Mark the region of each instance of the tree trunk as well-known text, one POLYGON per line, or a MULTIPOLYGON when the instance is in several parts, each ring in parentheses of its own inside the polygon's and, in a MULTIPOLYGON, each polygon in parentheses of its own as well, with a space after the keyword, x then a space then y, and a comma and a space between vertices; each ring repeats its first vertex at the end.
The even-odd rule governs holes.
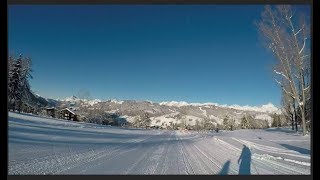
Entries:
POLYGON ((301 107, 300 108, 301 112, 301 116, 302 124, 303 135, 306 135, 307 131, 306 133, 306 127, 305 112, 303 107, 305 107, 303 106, 301 107))
POLYGON ((9 112, 11 109, 11 98, 9 98, 8 107, 9 112))
POLYGON ((294 115, 295 114, 291 113, 291 120, 292 130, 294 130, 294 115))
POLYGON ((295 119, 294 117, 295 122, 295 126, 297 132, 298 130, 298 126, 297 117, 297 113, 295 108, 294 110, 294 115, 295 119))
POLYGON ((302 99, 302 104, 299 104, 300 109, 301 113, 302 127, 303 131, 303 135, 306 135, 306 126, 305 111, 305 102, 306 104, 305 97, 305 91, 304 93, 305 89, 304 91, 305 85, 304 77, 303 72, 304 74, 303 70, 300 70, 300 77, 302 81, 301 85, 302 99))

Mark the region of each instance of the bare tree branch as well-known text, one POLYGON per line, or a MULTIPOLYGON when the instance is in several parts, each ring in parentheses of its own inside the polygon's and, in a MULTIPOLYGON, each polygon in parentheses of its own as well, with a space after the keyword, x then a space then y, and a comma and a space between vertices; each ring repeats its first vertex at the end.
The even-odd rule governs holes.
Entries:
POLYGON ((304 50, 305 46, 305 43, 307 38, 304 38, 303 45, 304 46, 300 49, 299 54, 302 54, 300 53, 304 50))
POLYGON ((274 71, 275 73, 281 75, 282 76, 290 82, 290 79, 285 75, 281 72, 279 72, 275 70, 274 71))

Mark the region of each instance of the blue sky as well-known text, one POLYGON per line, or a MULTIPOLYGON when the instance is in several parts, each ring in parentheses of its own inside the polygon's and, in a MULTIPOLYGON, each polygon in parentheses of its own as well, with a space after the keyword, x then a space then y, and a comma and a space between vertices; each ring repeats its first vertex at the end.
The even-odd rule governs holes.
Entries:
POLYGON ((9 54, 16 54, 22 53, 32 58, 34 79, 30 80, 32 90, 43 96, 53 98, 63 98, 75 95, 81 90, 88 90, 93 98, 106 99, 125 99, 148 100, 156 102, 166 101, 211 102, 222 104, 261 105, 270 102, 276 105, 280 105, 280 91, 273 79, 271 70, 274 59, 270 52, 266 51, 259 38, 254 22, 259 19, 264 6, 256 5, 227 6, 217 5, 165 5, 161 6, 143 5, 95 5, 33 6, 9 6, 9 54))

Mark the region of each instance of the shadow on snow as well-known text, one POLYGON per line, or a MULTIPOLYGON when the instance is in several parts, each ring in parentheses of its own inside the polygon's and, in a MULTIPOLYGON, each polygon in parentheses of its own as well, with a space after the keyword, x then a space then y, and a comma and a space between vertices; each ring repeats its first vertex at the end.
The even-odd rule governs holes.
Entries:
POLYGON ((310 150, 303 148, 301 148, 299 147, 286 144, 279 144, 282 146, 290 150, 296 151, 302 154, 305 154, 310 155, 310 150))
POLYGON ((222 175, 227 175, 229 170, 230 164, 230 160, 228 160, 224 165, 220 172, 217 174, 222 175))
POLYGON ((239 174, 242 175, 247 175, 251 174, 251 152, 249 148, 245 145, 243 145, 242 153, 241 154, 238 160, 239 168, 239 174))

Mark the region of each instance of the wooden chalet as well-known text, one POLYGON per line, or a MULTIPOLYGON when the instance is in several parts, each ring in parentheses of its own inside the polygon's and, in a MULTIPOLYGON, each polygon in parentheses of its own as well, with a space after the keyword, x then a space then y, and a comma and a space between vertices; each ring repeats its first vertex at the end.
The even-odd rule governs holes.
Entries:
POLYGON ((74 121, 78 121, 78 115, 73 111, 68 108, 63 108, 65 109, 60 110, 60 117, 61 119, 65 119, 74 121))
POLYGON ((50 108, 46 108, 46 112, 48 116, 55 118, 58 110, 56 108, 52 107, 50 108))

